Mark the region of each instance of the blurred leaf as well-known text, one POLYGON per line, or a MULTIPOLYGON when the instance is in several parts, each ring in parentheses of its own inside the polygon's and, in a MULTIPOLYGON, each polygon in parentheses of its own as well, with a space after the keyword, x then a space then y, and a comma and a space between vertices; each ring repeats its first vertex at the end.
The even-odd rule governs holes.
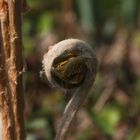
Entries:
POLYGON ((109 17, 107 18, 113 17, 111 18, 117 17, 118 17, 118 16, 120 13, 120 8, 122 0, 112 0, 114 1, 110 0, 99 0, 96 2, 98 10, 97 8, 98 12, 99 10, 100 15, 96 15, 98 16, 102 15, 102 17, 106 18, 109 17))
POLYGON ((47 124, 46 119, 42 118, 35 118, 37 119, 32 119, 32 121, 31 121, 27 124, 27 128, 30 129, 45 129, 47 124))
POLYGON ((131 140, 140 140, 140 136, 138 128, 134 129, 136 130, 131 130, 129 134, 128 132, 128 138, 126 139, 131 140))
POLYGON ((30 134, 28 137, 29 140, 31 140, 36 137, 36 139, 39 137, 41 137, 47 140, 52 140, 52 130, 49 125, 47 121, 47 119, 43 118, 37 118, 33 119, 29 122, 28 122, 26 126, 27 128, 28 129, 33 131, 34 132, 36 133, 32 134, 28 133, 30 134))
POLYGON ((140 32, 135 32, 132 39, 133 42, 132 43, 134 44, 132 45, 140 48, 140 32))
POLYGON ((77 0, 79 10, 81 21, 83 27, 86 31, 90 31, 91 32, 93 30, 94 26, 94 18, 92 13, 93 9, 92 11, 93 5, 92 4, 92 0, 85 0, 87 1, 83 0, 77 0))
POLYGON ((44 2, 44 0, 38 0, 40 1, 36 0, 28 0, 28 5, 33 8, 38 7, 40 7, 44 2))
POLYGON ((24 51, 25 49, 24 53, 26 57, 33 53, 36 47, 36 43, 33 39, 32 41, 32 38, 28 37, 27 38, 23 38, 24 46, 24 51))
POLYGON ((36 135, 34 134, 27 134, 27 140, 36 140, 36 135))
POLYGON ((93 117, 93 121, 97 124, 97 127, 98 125, 100 129, 106 134, 110 136, 112 136, 114 134, 115 130, 115 128, 117 124, 120 119, 121 115, 120 117, 120 113, 118 109, 113 106, 106 106, 102 111, 98 113, 94 111, 92 113, 93 117))
POLYGON ((77 136, 76 140, 89 140, 92 134, 93 134, 93 130, 91 128, 89 129, 84 130, 81 134, 77 136))
POLYGON ((62 95, 59 91, 55 91, 54 93, 53 91, 53 94, 47 96, 49 97, 45 98, 44 99, 42 103, 42 109, 40 109, 44 112, 55 113, 61 111, 63 103, 62 98, 63 100, 62 95))
POLYGON ((25 37, 29 36, 29 35, 31 28, 32 24, 31 26, 31 21, 27 19, 26 18, 26 22, 23 23, 22 28, 23 37, 25 37))
POLYGON ((122 0, 121 10, 122 8, 121 12, 123 13, 121 14, 123 17, 123 18, 127 25, 132 25, 134 21, 134 16, 135 4, 135 0, 122 0))
POLYGON ((134 95, 133 101, 136 106, 135 106, 138 110, 140 107, 140 92, 139 94, 140 90, 140 77, 136 82, 135 87, 136 91, 134 95))
POLYGON ((40 17, 38 23, 38 30, 41 36, 44 36, 45 35, 52 30, 53 24, 53 15, 51 13, 45 12, 47 13, 43 13, 40 17))

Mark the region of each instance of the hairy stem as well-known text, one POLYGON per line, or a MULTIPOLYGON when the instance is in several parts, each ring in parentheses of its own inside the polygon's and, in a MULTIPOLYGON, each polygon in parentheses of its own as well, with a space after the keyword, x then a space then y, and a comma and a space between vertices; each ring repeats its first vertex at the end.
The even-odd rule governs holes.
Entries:
POLYGON ((6 140, 25 140, 24 119, 23 115, 24 107, 23 86, 23 53, 21 31, 21 16, 23 0, 1 0, 0 3, 0 13, 2 36, 2 44, 0 50, 0 100, 1 113, 3 125, 3 139, 6 140))
POLYGON ((22 13, 21 4, 22 4, 21 0, 8 0, 9 16, 9 21, 10 39, 10 70, 9 74, 10 78, 10 82, 12 98, 13 108, 14 114, 14 118, 16 129, 16 134, 17 140, 23 140, 25 139, 24 120, 23 114, 24 106, 23 86, 23 51, 22 44, 21 25, 21 11, 22 13))
POLYGON ((5 54, 4 53, 3 47, 1 45, 0 50, 0 109, 1 117, 0 119, 2 119, 2 136, 1 136, 3 140, 13 140, 15 139, 15 135, 14 130, 15 130, 14 123, 14 119, 12 107, 10 91, 10 88, 8 84, 9 83, 8 78, 8 74, 6 70, 5 54))

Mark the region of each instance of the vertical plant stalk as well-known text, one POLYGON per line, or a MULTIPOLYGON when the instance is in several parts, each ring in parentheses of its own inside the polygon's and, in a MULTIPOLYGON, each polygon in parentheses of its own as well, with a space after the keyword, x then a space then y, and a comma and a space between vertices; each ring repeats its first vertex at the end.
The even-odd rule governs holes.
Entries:
POLYGON ((9 55, 10 49, 9 42, 8 25, 8 10, 7 3, 3 0, 1 0, 0 5, 0 17, 1 31, 0 40, 1 44, 0 49, 0 107, 2 123, 2 129, 3 131, 1 132, 3 140, 11 140, 15 139, 15 131, 14 118, 12 105, 11 100, 11 95, 9 83, 7 67, 6 63, 7 63, 6 59, 9 55))
POLYGON ((24 119, 23 114, 24 106, 23 85, 23 58, 21 30, 21 13, 23 10, 23 4, 26 0, 1 0, 0 3, 0 18, 2 34, 2 42, 3 42, 0 49, 0 103, 3 125, 3 140, 25 140, 24 119))
POLYGON ((8 85, 9 81, 8 80, 8 75, 5 68, 6 68, 5 62, 5 58, 4 51, 1 45, 0 48, 0 110, 1 116, 2 118, 0 118, 1 119, 2 119, 2 138, 4 138, 1 140, 14 140, 15 138, 14 129, 15 131, 14 123, 14 119, 12 110, 12 106, 10 98, 10 92, 9 88, 10 89, 8 85))
POLYGON ((9 33, 9 26, 8 11, 8 7, 7 3, 3 0, 1 0, 1 10, 0 11, 1 15, 0 13, 1 21, 1 29, 2 35, 3 45, 4 49, 3 50, 5 54, 5 57, 6 59, 9 58, 10 54, 10 47, 9 36, 10 38, 9 33))
POLYGON ((23 112, 24 108, 24 99, 23 90, 24 92, 23 85, 23 51, 22 42, 21 25, 21 21, 22 5, 21 7, 22 1, 20 0, 8 0, 7 3, 8 3, 9 21, 10 42, 10 64, 9 75, 11 91, 12 96, 12 100, 14 116, 15 128, 17 129, 15 130, 16 136, 16 140, 25 140, 25 136, 24 121, 24 116, 23 112))

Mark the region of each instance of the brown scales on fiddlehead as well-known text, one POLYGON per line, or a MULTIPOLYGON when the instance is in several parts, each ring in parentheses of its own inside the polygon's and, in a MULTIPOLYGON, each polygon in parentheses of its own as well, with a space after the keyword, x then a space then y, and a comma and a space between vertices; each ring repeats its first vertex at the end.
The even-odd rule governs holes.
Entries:
POLYGON ((84 79, 86 72, 86 65, 82 62, 84 62, 84 59, 82 57, 78 56, 76 56, 73 52, 71 53, 66 53, 61 55, 61 57, 57 57, 54 61, 52 66, 52 70, 51 71, 52 75, 57 82, 64 87, 64 88, 69 89, 76 87, 81 84, 84 80, 84 79))
POLYGON ((57 132, 55 140, 65 140, 66 138, 67 133, 74 118, 77 112, 87 96, 90 89, 94 82, 97 70, 97 60, 95 55, 92 49, 88 44, 83 41, 75 39, 68 39, 63 41, 62 41, 53 46, 53 48, 48 51, 44 56, 43 63, 44 70, 49 82, 53 85, 53 86, 58 87, 66 91, 69 91, 74 92, 73 96, 67 104, 63 115, 62 120, 60 127, 57 132))

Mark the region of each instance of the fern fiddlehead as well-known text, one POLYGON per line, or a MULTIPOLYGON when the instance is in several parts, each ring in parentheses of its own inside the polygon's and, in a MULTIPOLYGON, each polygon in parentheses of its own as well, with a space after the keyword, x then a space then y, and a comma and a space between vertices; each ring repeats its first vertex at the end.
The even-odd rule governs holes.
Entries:
POLYGON ((77 112, 87 96, 90 89, 95 79, 97 70, 97 60, 95 55, 92 49, 88 44, 83 41, 76 39, 67 39, 56 44, 45 54, 43 60, 43 64, 44 70, 49 82, 53 85, 52 86, 60 88, 66 91, 70 91, 74 92, 73 96, 72 97, 67 104, 63 115, 62 120, 60 127, 57 132, 55 140, 65 140, 66 138, 67 133, 74 118, 77 112))

